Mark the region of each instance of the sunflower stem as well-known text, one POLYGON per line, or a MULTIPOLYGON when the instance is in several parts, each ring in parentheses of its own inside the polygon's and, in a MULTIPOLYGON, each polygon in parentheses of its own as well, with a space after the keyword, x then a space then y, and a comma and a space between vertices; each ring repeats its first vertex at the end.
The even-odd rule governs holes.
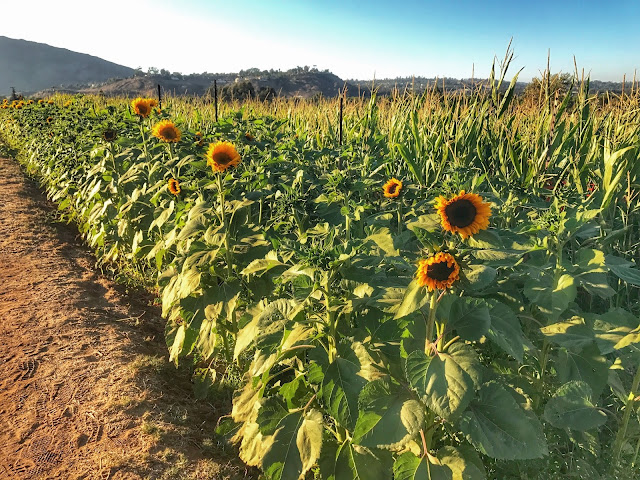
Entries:
POLYGON ((220 202, 221 210, 221 215, 224 228, 224 234, 225 256, 227 267, 227 274, 229 278, 232 273, 232 253, 230 248, 229 235, 229 228, 228 219, 226 213, 224 189, 223 187, 222 178, 223 172, 219 172, 217 176, 218 189, 219 193, 220 202))
POLYGON ((613 449, 613 454, 612 471, 618 464, 622 448, 625 438, 631 414, 633 410, 633 403, 640 387, 640 367, 637 369, 632 383, 631 390, 626 403, 622 421, 616 434, 613 449))
POLYGON ((331 307, 329 286, 330 282, 329 275, 328 273, 324 281, 324 290, 326 310, 326 320, 329 331, 329 334, 327 338, 328 342, 328 351, 329 363, 333 363, 337 355, 337 347, 336 336, 337 326, 334 317, 334 313, 331 307))
POLYGON ((435 316, 437 301, 437 290, 433 290, 435 291, 430 292, 429 315, 427 322, 426 336, 425 345, 425 354, 430 355, 432 352, 432 340, 435 323, 435 316))
POLYGON ((399 236, 402 232, 402 203, 398 198, 397 206, 397 210, 398 234, 399 236))
POLYGON ((149 161, 149 157, 147 147, 146 139, 143 126, 143 121, 142 117, 141 117, 139 125, 143 145, 143 149, 145 156, 146 161, 149 161))

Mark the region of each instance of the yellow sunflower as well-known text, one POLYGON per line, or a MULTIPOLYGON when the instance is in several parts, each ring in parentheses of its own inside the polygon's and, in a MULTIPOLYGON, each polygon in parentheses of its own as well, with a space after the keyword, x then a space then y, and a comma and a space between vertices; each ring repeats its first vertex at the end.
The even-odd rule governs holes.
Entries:
POLYGON ((47 123, 51 123, 53 120, 53 118, 51 117, 47 117, 47 123))
POLYGON ((441 219, 443 228, 448 231, 459 234, 464 239, 483 230, 488 228, 491 214, 491 208, 489 203, 483 201, 479 195, 471 193, 466 193, 463 189, 460 194, 448 199, 442 196, 437 198, 436 207, 441 219))
POLYGON ((168 182, 168 188, 170 192, 172 194, 177 196, 181 191, 180 185, 177 179, 171 178, 168 182))
POLYGON ((151 107, 156 107, 158 105, 158 101, 154 99, 148 99, 149 105, 151 107))
POLYGON ((214 144, 210 144, 206 156, 208 165, 211 166, 212 170, 217 172, 221 172, 231 167, 239 164, 242 159, 231 142, 223 142, 221 141, 214 144))
POLYGON ((131 106, 135 114, 140 116, 144 118, 148 117, 151 112, 152 108, 150 101, 152 100, 139 97, 131 101, 131 106))
POLYGON ((168 120, 162 120, 154 126, 152 131, 152 135, 165 142, 174 143, 178 142, 181 138, 181 134, 180 130, 176 127, 174 123, 168 120))
POLYGON ((384 196, 388 198, 393 198, 398 197, 403 187, 403 182, 395 178, 392 178, 383 186, 384 196))
POLYGON ((53 100, 49 100, 48 99, 47 104, 51 105, 55 103, 54 102, 53 100))
POLYGON ((249 132, 246 132, 245 134, 245 138, 250 141, 252 141, 256 138, 249 132))
POLYGON ((201 146, 203 143, 203 134, 200 132, 196 132, 194 136, 194 143, 195 143, 199 146, 201 146))
POLYGON ((438 289, 446 289, 452 286, 455 281, 459 279, 459 266, 453 256, 449 253, 438 252, 434 256, 420 260, 416 276, 419 286, 428 286, 429 292, 438 289))

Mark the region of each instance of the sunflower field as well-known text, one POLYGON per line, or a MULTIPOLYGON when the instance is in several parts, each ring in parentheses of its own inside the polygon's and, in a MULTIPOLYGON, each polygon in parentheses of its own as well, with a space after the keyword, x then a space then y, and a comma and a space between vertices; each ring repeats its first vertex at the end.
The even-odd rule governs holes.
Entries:
POLYGON ((121 278, 156 290, 166 322, 166 341, 171 362, 190 362, 198 395, 207 396, 222 384, 235 386, 232 409, 218 426, 218 434, 237 446, 241 460, 260 469, 265 479, 386 480, 601 478, 640 478, 640 112, 639 94, 605 99, 590 93, 588 80, 579 82, 563 97, 542 94, 538 102, 524 102, 504 80, 504 72, 478 91, 411 94, 345 100, 343 142, 338 134, 338 100, 223 103, 216 123, 211 103, 185 98, 125 100, 81 96, 9 103, 0 106, 0 139, 39 181, 66 220, 75 222, 103 268, 113 269, 121 278))

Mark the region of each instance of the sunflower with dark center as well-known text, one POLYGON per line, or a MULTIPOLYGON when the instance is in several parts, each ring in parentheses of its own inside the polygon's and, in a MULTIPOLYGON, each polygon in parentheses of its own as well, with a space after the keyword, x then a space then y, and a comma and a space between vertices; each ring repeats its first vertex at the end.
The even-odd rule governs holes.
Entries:
POLYGON ((454 233, 458 233, 464 239, 483 230, 488 228, 491 214, 491 208, 489 203, 483 201, 479 195, 471 193, 466 193, 463 189, 460 194, 448 199, 442 196, 437 198, 436 207, 441 219, 442 227, 446 230, 454 233))
POLYGON ((138 97, 131 102, 131 107, 136 115, 138 115, 144 118, 148 117, 152 109, 151 100, 138 97))
POLYGON ((434 256, 420 260, 416 275, 417 281, 420 286, 427 286, 430 292, 436 289, 446 289, 452 286, 455 281, 459 279, 459 266, 454 257, 450 253, 437 252, 434 256))
POLYGON ((248 141, 252 141, 256 138, 249 132, 246 132, 248 133, 245 133, 245 137, 248 141))
POLYGON ((177 179, 171 178, 168 182, 168 186, 169 192, 176 196, 181 192, 181 188, 179 183, 177 179))
POLYGON ((383 187, 384 196, 388 198, 395 198, 399 196, 401 191, 403 187, 403 182, 395 178, 391 178, 383 187))
POLYGON ((181 137, 181 133, 174 123, 168 120, 162 120, 153 127, 152 131, 152 135, 165 142, 171 143, 175 143, 179 141, 181 137))
POLYGON ((194 143, 195 143, 199 146, 201 146, 203 143, 203 134, 200 132, 196 132, 194 136, 194 143))
POLYGON ((222 172, 233 166, 238 165, 242 159, 232 143, 221 141, 214 144, 210 144, 207 153, 206 152, 207 164, 211 167, 214 172, 222 172))
POLYGON ((107 129, 103 132, 102 137, 103 139, 108 142, 112 142, 116 139, 117 135, 115 131, 112 129, 107 129))

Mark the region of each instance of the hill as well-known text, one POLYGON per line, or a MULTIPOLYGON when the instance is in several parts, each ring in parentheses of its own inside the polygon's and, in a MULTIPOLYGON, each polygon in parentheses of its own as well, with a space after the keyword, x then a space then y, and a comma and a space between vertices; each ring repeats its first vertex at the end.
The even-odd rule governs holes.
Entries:
MULTIPOLYGON (((174 95, 194 95, 199 96, 206 95, 215 79, 221 93, 229 97, 237 96, 235 85, 242 87, 251 84, 252 91, 256 93, 268 89, 278 96, 308 98, 320 95, 327 97, 335 97, 346 85, 350 94, 357 93, 357 88, 345 82, 337 76, 327 71, 322 72, 312 69, 307 71, 301 68, 284 71, 260 71, 253 69, 236 73, 221 73, 213 74, 209 73, 184 75, 178 73, 156 74, 143 74, 138 71, 134 77, 121 79, 87 88, 82 88, 75 90, 80 93, 95 94, 103 94, 109 96, 145 96, 154 95, 157 90, 157 84, 161 85, 164 92, 174 95)), ((51 93, 51 91, 43 91, 39 94, 51 93)))
POLYGON ((77 85, 85 85, 105 81, 116 78, 129 77, 133 75, 134 69, 107 61, 97 57, 39 43, 0 36, 0 95, 9 95, 12 86, 18 91, 24 93, 32 93, 46 88, 57 87, 71 87, 77 85))

